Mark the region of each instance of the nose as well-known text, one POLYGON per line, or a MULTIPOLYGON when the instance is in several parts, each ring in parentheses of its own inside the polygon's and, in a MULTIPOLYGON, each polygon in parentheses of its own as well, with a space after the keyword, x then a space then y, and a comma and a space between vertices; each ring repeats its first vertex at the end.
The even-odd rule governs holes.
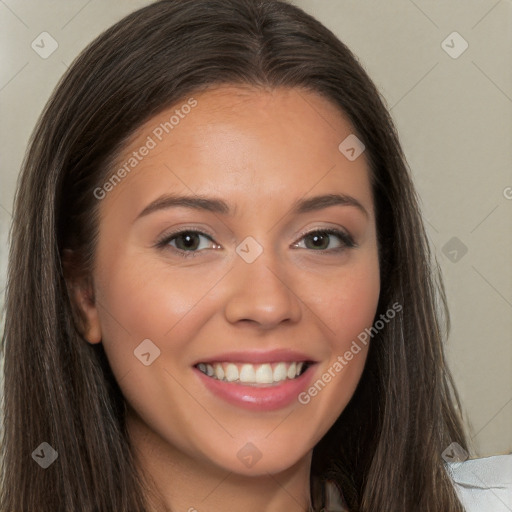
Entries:
POLYGON ((281 264, 268 251, 264 251, 253 263, 248 263, 241 258, 237 257, 232 270, 229 274, 228 290, 228 297, 225 307, 225 317, 230 323, 245 322, 253 323, 263 329, 271 329, 282 323, 296 323, 301 319, 302 303, 293 286, 292 273, 281 264))

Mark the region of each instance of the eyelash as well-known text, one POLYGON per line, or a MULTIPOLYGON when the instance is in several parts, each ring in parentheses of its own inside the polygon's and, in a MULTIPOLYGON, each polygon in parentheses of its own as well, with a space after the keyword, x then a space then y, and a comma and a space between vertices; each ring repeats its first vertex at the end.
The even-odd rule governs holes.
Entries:
MULTIPOLYGON (((336 253, 341 252, 349 248, 357 247, 357 245, 352 237, 347 232, 332 228, 327 228, 325 229, 318 229, 305 232, 300 235, 299 241, 307 236, 319 233, 327 235, 333 235, 338 236, 342 244, 341 246, 333 249, 323 249, 316 251, 313 249, 309 249, 315 252, 326 253, 336 253)), ((207 238, 212 242, 214 241, 210 235, 201 231, 192 229, 186 229, 177 232, 165 235, 158 240, 155 245, 159 249, 165 250, 164 249, 171 247, 173 252, 174 252, 181 257, 186 258, 194 257, 203 251, 193 250, 195 251, 186 251, 167 245, 174 239, 181 235, 191 233, 201 235, 207 238)))

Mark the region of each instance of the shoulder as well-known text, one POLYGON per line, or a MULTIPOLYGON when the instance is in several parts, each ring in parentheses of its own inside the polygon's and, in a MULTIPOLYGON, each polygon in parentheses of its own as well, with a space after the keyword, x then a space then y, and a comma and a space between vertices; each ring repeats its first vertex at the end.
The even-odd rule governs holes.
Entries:
POLYGON ((447 464, 447 470, 452 479, 457 493, 467 512, 510 512, 512 508, 512 454, 469 460, 462 462, 451 462, 447 464))

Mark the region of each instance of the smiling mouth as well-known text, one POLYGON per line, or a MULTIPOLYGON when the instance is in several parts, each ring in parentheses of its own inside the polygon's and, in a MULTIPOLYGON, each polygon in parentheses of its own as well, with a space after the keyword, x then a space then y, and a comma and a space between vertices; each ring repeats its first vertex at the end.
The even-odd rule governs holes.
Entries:
POLYGON ((299 362, 282 362, 257 364, 226 362, 208 363, 200 363, 194 366, 205 375, 214 379, 230 383, 241 384, 252 386, 265 385, 277 385, 286 380, 293 380, 301 376, 313 363, 309 361, 301 361, 299 362))

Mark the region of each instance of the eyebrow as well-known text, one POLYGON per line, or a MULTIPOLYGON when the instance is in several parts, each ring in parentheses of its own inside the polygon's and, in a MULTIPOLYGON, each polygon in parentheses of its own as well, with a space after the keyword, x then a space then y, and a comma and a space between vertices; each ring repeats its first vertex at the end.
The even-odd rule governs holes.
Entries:
MULTIPOLYGON (((161 196, 146 206, 136 218, 135 221, 157 211, 169 209, 175 207, 183 207, 198 210, 207 211, 224 215, 233 216, 235 212, 224 200, 200 195, 186 196, 171 194, 166 194, 161 196)), ((333 206, 349 206, 354 207, 361 211, 367 218, 369 216, 368 212, 358 200, 351 196, 343 194, 327 194, 312 197, 299 199, 294 202, 291 211, 292 214, 301 214, 319 210, 333 206)))

